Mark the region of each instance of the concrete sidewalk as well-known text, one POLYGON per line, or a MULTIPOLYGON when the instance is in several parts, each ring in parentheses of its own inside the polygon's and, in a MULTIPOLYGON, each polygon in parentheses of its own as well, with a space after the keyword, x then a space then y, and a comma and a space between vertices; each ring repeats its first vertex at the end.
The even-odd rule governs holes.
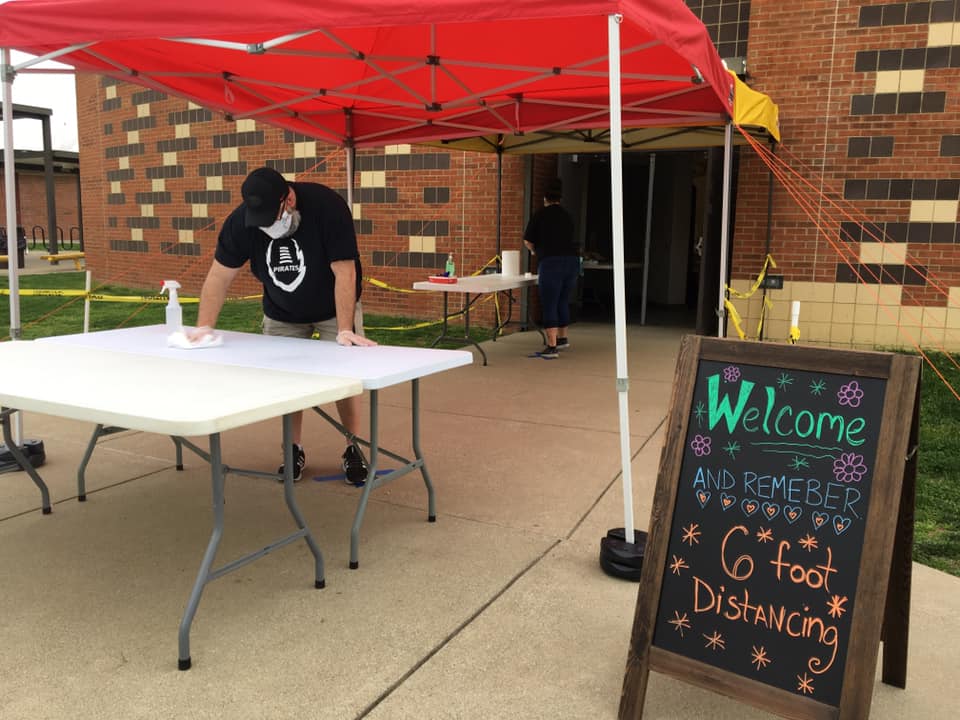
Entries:
MULTIPOLYGON (((312 562, 304 543, 292 544, 207 586, 190 634, 194 669, 177 671, 177 628, 211 530, 209 470, 188 453, 184 472, 175 471, 172 442, 164 437, 128 431, 102 439, 87 470, 88 503, 76 503, 75 473, 92 426, 33 414, 24 418, 25 437, 44 440, 48 461, 41 470, 56 504, 51 516, 40 515, 38 491, 23 472, 0 475, 0 718, 428 718, 616 718, 638 585, 607 577, 598 566, 599 542, 609 528, 623 525, 613 327, 581 324, 574 327, 571 349, 554 362, 525 357, 541 346, 536 332, 512 335, 484 346, 490 361, 430 377, 421 382, 423 448, 438 495, 438 522, 427 524, 424 485, 414 473, 372 494, 361 535, 359 570, 348 570, 349 532, 359 492, 341 482, 312 480, 338 473, 342 439, 313 414, 306 416, 307 479, 295 489, 301 508, 325 554, 327 587, 314 591, 312 562)), ((960 659, 960 580, 917 564, 914 578, 907 690, 876 684, 871 718, 954 718, 958 708, 952 687, 960 659)), ((681 330, 629 327, 630 400, 635 516, 641 528, 648 520, 681 330)), ((277 484, 261 479, 232 476, 227 479, 226 529, 217 565, 257 548, 292 527, 277 484)), ((644 718, 743 720, 772 717, 740 703, 652 673, 644 718)), ((224 460, 235 467, 274 470, 279 460, 279 421, 225 433, 224 460)), ((380 393, 383 446, 409 454, 409 389, 399 387, 380 393)))

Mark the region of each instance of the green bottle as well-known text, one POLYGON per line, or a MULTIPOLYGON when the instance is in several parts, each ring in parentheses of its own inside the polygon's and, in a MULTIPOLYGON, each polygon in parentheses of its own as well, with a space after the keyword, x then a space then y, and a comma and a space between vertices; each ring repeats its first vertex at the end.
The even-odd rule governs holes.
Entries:
POLYGON ((455 277, 455 265, 453 255, 452 253, 449 253, 445 265, 446 277, 455 277))

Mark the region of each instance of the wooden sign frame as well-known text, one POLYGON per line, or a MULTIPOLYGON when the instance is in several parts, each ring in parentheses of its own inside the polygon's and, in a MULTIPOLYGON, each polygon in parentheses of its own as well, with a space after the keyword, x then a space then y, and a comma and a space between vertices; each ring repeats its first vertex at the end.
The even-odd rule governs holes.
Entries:
POLYGON ((743 701, 782 716, 802 720, 862 720, 869 716, 880 640, 884 639, 883 682, 905 687, 917 436, 918 432, 920 359, 899 354, 843 350, 687 336, 682 343, 676 370, 665 443, 661 458, 618 716, 622 720, 639 720, 642 716, 650 669, 743 701), (839 706, 826 704, 657 647, 653 642, 692 403, 700 361, 706 360, 883 379, 886 384, 860 562, 839 706))

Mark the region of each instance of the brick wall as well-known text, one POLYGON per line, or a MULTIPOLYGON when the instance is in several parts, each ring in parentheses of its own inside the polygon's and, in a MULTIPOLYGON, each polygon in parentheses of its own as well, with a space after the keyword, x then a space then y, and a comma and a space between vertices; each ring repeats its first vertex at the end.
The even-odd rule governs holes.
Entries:
MULTIPOLYGON (((787 281, 783 291, 770 291, 776 307, 769 337, 786 337, 790 301, 801 300, 801 336, 808 340, 847 346, 910 346, 917 338, 923 345, 960 347, 960 286, 960 232, 957 221, 960 202, 960 4, 952 0, 904 3, 752 0, 748 62, 751 84, 772 97, 780 105, 783 146, 778 153, 818 188, 851 208, 845 216, 825 202, 809 219, 779 184, 775 190, 771 250, 787 281)), ((754 153, 744 149, 740 169, 732 264, 734 285, 744 290, 759 270, 766 250, 767 169, 754 153)), ((759 301, 750 301, 748 317, 759 315, 759 301)))
MULTIPOLYGON (((18 170, 16 176, 17 224, 24 227, 28 241, 28 248, 43 249, 43 241, 48 236, 46 189, 44 173, 18 170)), ((58 236, 59 243, 69 243, 72 234, 76 248, 79 249, 79 219, 77 199, 77 188, 78 180, 77 176, 54 174, 54 181, 57 224, 63 234, 58 236)), ((6 209, 5 180, 0 176, 0 223, 5 225, 6 209)))
MULTIPOLYGON (((261 165, 273 166, 291 180, 321 182, 346 195, 346 153, 308 138, 250 120, 231 122, 184 100, 98 76, 79 75, 77 92, 87 260, 96 280, 136 287, 159 287, 160 278, 177 277, 188 295, 198 293, 210 262, 222 220, 240 201, 239 187, 247 172, 261 165)), ((472 273, 494 259, 497 247, 497 158, 494 154, 468 153, 423 146, 396 146, 357 150, 354 171, 354 217, 364 275, 403 291, 443 268, 448 252, 454 252, 458 274, 472 273)), ((369 285, 364 286, 364 306, 371 312, 416 318, 437 318, 443 303, 437 293, 411 294, 369 285)), ((502 247, 520 247, 523 200, 524 159, 505 155, 502 165, 502 247)), ((259 285, 245 272, 230 291, 235 296, 259 293, 259 285)), ((487 302, 477 314, 477 321, 490 323, 494 305, 487 302)))

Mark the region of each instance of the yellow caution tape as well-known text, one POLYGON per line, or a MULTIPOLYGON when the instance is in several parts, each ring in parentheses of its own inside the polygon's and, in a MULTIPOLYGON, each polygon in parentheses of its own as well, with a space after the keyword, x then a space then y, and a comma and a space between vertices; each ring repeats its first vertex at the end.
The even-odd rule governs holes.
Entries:
POLYGON ((799 341, 800 337, 800 329, 796 326, 791 326, 789 333, 789 337, 791 344, 795 344, 799 341))
POLYGON ((751 297, 759 288, 762 284, 769 267, 776 268, 777 266, 772 256, 767 254, 764 264, 752 287, 748 292, 742 293, 728 286, 726 288, 730 295, 739 299, 746 299, 751 297))
MULTIPOLYGON (((776 262, 773 257, 768 254, 765 259, 764 264, 761 270, 749 291, 745 292, 740 292, 727 285, 726 290, 730 296, 740 299, 747 299, 753 296, 761 286, 769 268, 777 268, 776 262)), ((725 298, 724 307, 740 339, 746 339, 746 334, 742 327, 742 319, 730 300, 725 298)), ((757 338, 762 337, 762 331, 767 312, 772 310, 772 302, 764 295, 757 330, 757 338)))

